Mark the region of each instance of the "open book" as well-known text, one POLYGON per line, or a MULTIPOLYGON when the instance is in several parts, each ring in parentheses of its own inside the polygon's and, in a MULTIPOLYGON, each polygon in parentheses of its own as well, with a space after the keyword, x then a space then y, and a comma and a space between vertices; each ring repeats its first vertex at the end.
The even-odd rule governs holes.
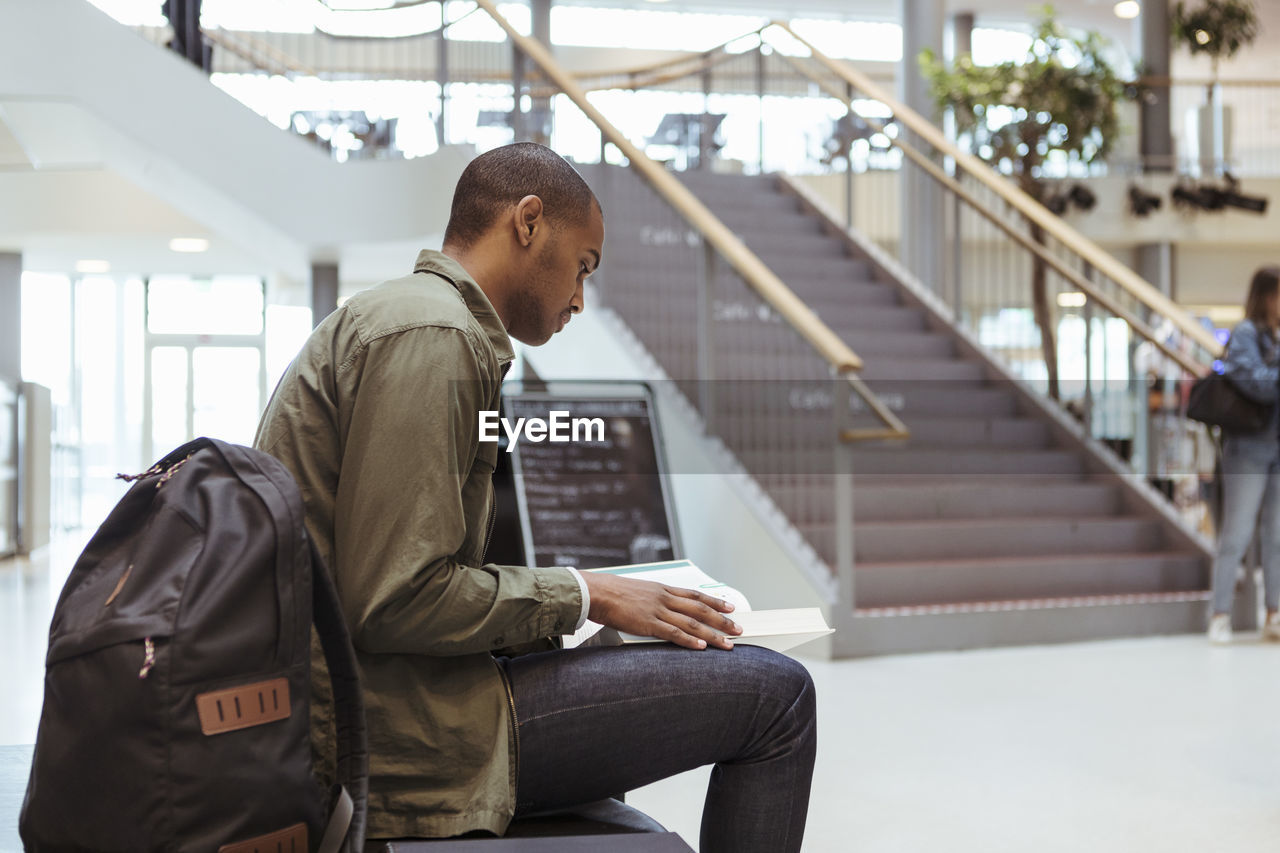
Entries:
MULTIPOLYGON (((834 632, 827 625, 820 608, 753 610, 745 596, 739 591, 710 577, 688 559, 591 569, 585 571, 615 574, 677 587, 692 589, 722 598, 732 603, 735 609, 727 616, 743 628, 743 634, 731 638, 735 644, 757 645, 779 651, 785 651, 834 632)), ((563 637, 563 648, 571 648, 581 644, 601 630, 600 624, 588 620, 577 633, 563 637)), ((661 642, 658 639, 619 632, 623 644, 661 642)))

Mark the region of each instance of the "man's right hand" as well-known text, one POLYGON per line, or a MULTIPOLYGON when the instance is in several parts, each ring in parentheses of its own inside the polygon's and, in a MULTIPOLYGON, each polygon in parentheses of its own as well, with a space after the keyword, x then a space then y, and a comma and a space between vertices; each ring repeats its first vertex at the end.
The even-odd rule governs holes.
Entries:
POLYGON ((723 614, 733 611, 733 605, 723 599, 695 591, 651 582, 601 573, 581 572, 591 597, 588 619, 623 632, 658 638, 692 649, 704 649, 709 645, 723 649, 732 649, 731 635, 740 634, 742 629, 723 614))

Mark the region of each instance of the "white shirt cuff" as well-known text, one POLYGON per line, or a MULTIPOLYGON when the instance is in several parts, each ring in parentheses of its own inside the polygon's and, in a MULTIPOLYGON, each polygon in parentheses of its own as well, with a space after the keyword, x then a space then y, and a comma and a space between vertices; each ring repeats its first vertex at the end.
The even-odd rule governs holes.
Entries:
POLYGON ((581 592, 582 604, 580 613, 576 624, 570 633, 578 631, 586 623, 590 607, 590 596, 588 588, 583 577, 579 571, 571 567, 564 567, 571 573, 578 584, 581 592))

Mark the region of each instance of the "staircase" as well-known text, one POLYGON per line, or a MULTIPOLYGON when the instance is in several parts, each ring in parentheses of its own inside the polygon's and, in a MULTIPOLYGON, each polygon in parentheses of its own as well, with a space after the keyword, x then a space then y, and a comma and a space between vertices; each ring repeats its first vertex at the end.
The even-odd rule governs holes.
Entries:
MULTIPOLYGON (((1061 412, 1016 381, 909 288, 867 257, 856 257, 857 246, 768 178, 687 173, 681 179, 771 269, 864 359, 863 379, 912 429, 909 441, 857 444, 854 454, 854 610, 834 613, 837 655, 858 655, 1197 631, 1203 628, 1211 556, 1202 540, 1184 528, 1154 492, 1124 473, 1120 461, 1081 434, 1061 412)), ((715 432, 828 566, 836 564, 831 471, 830 371, 737 280, 731 270, 717 269, 714 280, 715 432), (782 435, 806 445, 783 472, 769 462, 782 435)), ((679 223, 662 220, 661 204, 623 186, 639 179, 618 169, 591 166, 588 180, 601 191, 610 234, 632 238, 607 240, 601 294, 673 379, 695 375, 697 292, 677 255, 691 250, 679 223)))

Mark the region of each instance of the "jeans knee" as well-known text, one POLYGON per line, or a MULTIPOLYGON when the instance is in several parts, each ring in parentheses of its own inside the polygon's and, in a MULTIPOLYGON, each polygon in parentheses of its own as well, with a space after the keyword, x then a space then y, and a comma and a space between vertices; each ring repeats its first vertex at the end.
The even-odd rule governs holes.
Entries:
POLYGON ((796 722, 803 726, 809 724, 816 715, 816 689, 808 669, 798 661, 780 653, 757 647, 740 646, 734 652, 751 649, 752 662, 758 669, 761 699, 766 698, 776 705, 782 713, 791 712, 796 722))

